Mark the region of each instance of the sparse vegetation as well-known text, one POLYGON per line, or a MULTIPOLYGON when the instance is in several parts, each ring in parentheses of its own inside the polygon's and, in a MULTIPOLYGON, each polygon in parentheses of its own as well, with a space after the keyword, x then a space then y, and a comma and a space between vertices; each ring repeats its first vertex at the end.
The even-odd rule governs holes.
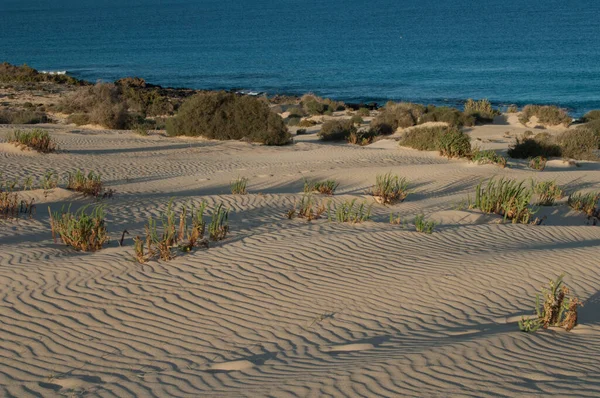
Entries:
POLYGON ((320 218, 326 210, 326 205, 322 202, 318 203, 310 193, 306 193, 302 198, 299 203, 295 203, 294 208, 287 212, 287 218, 290 219, 294 218, 296 216, 303 218, 309 221, 320 218))
POLYGON ((575 210, 585 213, 588 217, 597 216, 598 212, 598 202, 600 199, 600 192, 591 192, 585 193, 577 192, 572 194, 568 198, 568 205, 575 210))
POLYGON ((41 73, 25 64, 20 66, 14 65, 5 62, 0 64, 0 82, 4 82, 9 83, 13 82, 26 83, 34 83, 49 82, 59 84, 82 85, 87 83, 85 82, 64 74, 55 74, 41 73))
POLYGON ((429 234, 433 233, 433 231, 436 225, 435 222, 430 220, 428 221, 425 220, 425 216, 422 214, 420 214, 415 217, 414 221, 415 229, 417 232, 429 234))
POLYGON ((74 173, 69 172, 67 178, 67 184, 66 189, 67 189, 82 193, 86 196, 92 196, 96 198, 101 197, 103 193, 107 193, 107 197, 112 195, 112 190, 110 191, 104 192, 103 184, 101 179, 101 175, 92 171, 90 171, 87 175, 80 170, 73 172, 74 173))
POLYGON ((249 180, 248 178, 242 177, 238 177, 238 178, 231 182, 230 185, 231 193, 235 195, 245 195, 248 193, 247 190, 247 184, 249 180))
POLYGON ((338 141, 347 140, 352 133, 356 134, 357 130, 353 123, 349 120, 331 120, 326 122, 322 125, 321 129, 318 134, 319 138, 324 141, 338 141))
POLYGON ((8 142, 13 144, 18 147, 31 149, 41 153, 50 153, 56 151, 58 147, 55 141, 46 130, 34 129, 26 131, 19 130, 15 130, 8 134, 7 139, 8 142))
POLYGON ((539 206, 552 206, 555 202, 563 197, 563 191, 558 185, 555 181, 541 181, 536 183, 532 181, 532 186, 533 192, 537 195, 538 199, 536 203, 539 206))
POLYGON ((229 210, 224 208, 223 204, 219 204, 219 205, 213 212, 212 216, 211 221, 208 226, 209 237, 213 241, 219 241, 225 239, 229 231, 228 219, 229 215, 229 210))
POLYGON ((550 280, 548 288, 542 288, 541 292, 536 295, 536 302, 535 306, 536 314, 536 318, 531 318, 527 319, 523 317, 519 324, 520 330, 526 332, 534 332, 540 328, 557 327, 561 327, 568 331, 572 330, 577 325, 578 319, 577 307, 582 305, 581 301, 576 297, 570 296, 570 290, 563 282, 564 274, 558 277, 555 281, 550 280))
POLYGON ((335 191, 339 184, 335 180, 331 180, 319 181, 312 182, 306 179, 304 181, 304 192, 306 193, 317 192, 321 194, 330 195, 334 195, 335 191))
POLYGON ((371 212, 372 204, 368 206, 366 202, 358 204, 356 199, 351 200, 331 206, 331 202, 328 203, 328 220, 331 221, 335 220, 335 221, 343 223, 361 223, 369 220, 371 216, 371 212))
POLYGON ((336 111, 343 110, 346 108, 343 102, 340 102, 329 99, 325 99, 309 93, 302 96, 300 102, 303 110, 310 115, 314 115, 331 114, 336 111))
POLYGON ((351 122, 356 125, 360 125, 364 123, 364 122, 363 118, 359 115, 353 115, 350 119, 351 122))
POLYGON ((506 167, 507 161, 505 157, 498 154, 493 150, 482 150, 478 148, 474 148, 470 156, 473 162, 479 164, 494 164, 502 168, 506 167))
POLYGON ((537 117, 539 123, 546 126, 552 126, 561 125, 568 126, 572 121, 572 119, 565 110, 554 106, 526 105, 523 109, 519 118, 520 122, 525 125, 528 123, 533 116, 537 117))
POLYGON ((382 135, 386 135, 394 133, 399 128, 404 128, 413 126, 417 124, 420 118, 424 113, 426 108, 421 105, 401 102, 401 103, 388 102, 379 112, 373 120, 371 124, 372 128, 382 135))
POLYGON ((280 116, 270 110, 266 102, 254 97, 237 95, 223 92, 198 93, 185 101, 174 118, 167 119, 167 133, 172 136, 184 135, 189 136, 202 136, 209 139, 228 140, 238 140, 243 139, 268 145, 284 145, 291 142, 291 136, 280 116))
POLYGON ((539 171, 543 171, 545 168, 547 163, 547 159, 545 157, 541 156, 537 156, 530 159, 528 164, 529 168, 539 171))
POLYGON ((83 252, 100 250, 104 244, 108 243, 109 239, 105 224, 105 215, 103 206, 96 206, 88 213, 87 206, 80 209, 76 212, 72 213, 69 206, 65 211, 64 207, 60 212, 52 212, 49 207, 50 220, 53 238, 56 244, 58 236, 63 243, 83 252))
POLYGON ((403 202, 409 194, 408 189, 409 184, 405 177, 400 178, 390 172, 383 175, 376 175, 376 183, 369 193, 371 194, 378 203, 385 204, 393 204, 399 202, 403 202))
POLYGON ((481 182, 477 185, 475 199, 473 203, 469 197, 469 207, 478 209, 485 213, 492 213, 504 216, 505 221, 510 220, 514 223, 518 223, 527 224, 532 223, 532 218, 536 211, 530 208, 530 202, 532 195, 532 191, 526 188, 523 182, 502 178, 498 180, 491 178, 484 187, 483 182, 481 182))
POLYGON ((43 112, 30 109, 4 109, 0 111, 0 124, 34 124, 45 123, 49 122, 47 115, 43 112))
POLYGON ((351 144, 364 146, 369 144, 375 141, 375 140, 379 135, 378 131, 372 129, 367 130, 361 130, 354 132, 350 133, 350 134, 347 138, 347 142, 351 144))
POLYGON ((464 108, 464 112, 466 115, 474 117, 477 122, 482 123, 489 123, 493 122, 494 117, 500 114, 500 112, 494 109, 491 104, 487 99, 483 99, 478 101, 470 99, 468 99, 465 104, 464 108))
POLYGON ((432 105, 427 106, 425 114, 419 119, 419 124, 430 122, 443 122, 452 127, 473 126, 476 121, 475 117, 471 115, 467 115, 459 110, 454 108, 446 107, 436 107, 432 105))
POLYGON ((31 218, 36 209, 33 198, 29 201, 23 200, 18 192, 4 192, 0 190, 0 219, 4 220, 13 219, 18 219, 21 215, 25 215, 31 218))

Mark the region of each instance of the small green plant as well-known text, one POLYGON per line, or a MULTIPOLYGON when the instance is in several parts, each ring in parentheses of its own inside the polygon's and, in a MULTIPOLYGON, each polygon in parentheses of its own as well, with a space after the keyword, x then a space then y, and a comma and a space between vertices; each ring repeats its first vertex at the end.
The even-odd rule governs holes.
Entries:
POLYGON ((468 157, 471 153, 471 144, 469 136, 457 128, 453 128, 440 135, 438 138, 438 149, 441 156, 445 156, 449 158, 455 158, 468 157))
POLYGON ((435 228, 436 224, 434 221, 427 221, 425 220, 425 216, 422 214, 420 214, 415 217, 414 221, 415 229, 418 232, 422 233, 431 234, 435 228))
POLYGON ((63 243, 83 252, 101 250, 104 244, 108 243, 109 239, 105 224, 105 215, 103 206, 95 206, 89 213, 86 206, 80 209, 76 212, 72 213, 69 206, 65 211, 64 207, 60 212, 52 212, 49 206, 50 221, 53 239, 57 243, 57 237, 59 237, 63 243))
POLYGON ((235 195, 245 195, 248 193, 247 190, 247 184, 249 180, 248 178, 242 177, 238 177, 238 178, 230 183, 230 185, 231 193, 235 195))
POLYGON ((317 203, 314 199, 311 193, 305 193, 299 203, 295 203, 294 208, 287 212, 287 218, 291 219, 295 216, 306 219, 308 221, 320 218, 326 209, 325 205, 321 202, 322 203, 317 203))
POLYGON ((506 158, 498 154, 493 150, 482 150, 479 148, 475 148, 471 154, 471 159, 474 163, 481 164, 494 164, 502 168, 506 167, 507 162, 506 158))
POLYGON ((598 211, 597 204, 600 199, 600 192, 595 192, 583 193, 577 192, 569 195, 568 200, 568 205, 575 210, 585 213, 589 217, 595 216, 598 211))
POLYGON ((401 213, 395 214, 392 212, 391 214, 390 212, 389 222, 390 224, 395 225, 400 225, 402 224, 402 220, 400 214, 401 213))
POLYGON ((321 194, 330 195, 334 195, 335 191, 339 184, 334 180, 329 180, 312 182, 306 179, 304 181, 304 193, 308 193, 317 192, 321 194))
POLYGON ((59 179, 58 175, 55 171, 49 170, 50 171, 46 171, 43 177, 42 182, 42 188, 45 190, 49 190, 57 187, 59 179))
POLYGON ((385 204, 393 204, 399 202, 403 202, 409 194, 408 189, 409 184, 405 177, 400 178, 390 172, 383 175, 376 175, 376 183, 369 193, 371 194, 378 203, 385 204))
POLYGON ((371 211, 372 205, 368 205, 364 202, 360 204, 356 203, 356 198, 351 201, 346 201, 342 203, 336 204, 332 207, 330 201, 328 204, 328 220, 331 221, 335 220, 335 221, 343 223, 361 223, 369 220, 371 216, 371 211))
POLYGON ((561 199, 563 195, 563 191, 557 184, 555 181, 542 181, 536 183, 532 181, 532 185, 533 191, 538 197, 537 204, 539 206, 552 206, 556 200, 561 199))
POLYGON ((224 208, 223 204, 219 204, 219 205, 213 212, 212 216, 211 221, 208 226, 209 236, 212 241, 219 241, 225 239, 229 230, 228 220, 229 214, 229 210, 224 208))
POLYGON ((67 189, 82 193, 86 196, 100 197, 103 191, 103 184, 101 180, 101 175, 92 171, 91 171, 86 175, 80 169, 73 173, 68 173, 66 190, 67 189))
POLYGON ((32 190, 34 185, 34 180, 32 176, 29 176, 25 178, 22 185, 22 190, 32 190))
POLYGON ((536 211, 530 208, 530 202, 532 195, 532 191, 526 188, 523 181, 519 182, 502 178, 498 180, 492 178, 487 183, 485 187, 482 181, 477 185, 475 199, 473 203, 469 197, 469 207, 478 209, 485 213, 494 213, 504 216, 505 221, 510 220, 514 223, 519 223, 528 224, 532 222, 532 217, 536 211))
POLYGON ((50 153, 56 151, 58 147, 54 139, 46 131, 39 129, 34 129, 29 131, 15 130, 8 134, 7 141, 19 147, 31 149, 41 153, 50 153))
POLYGON ((541 156, 537 156, 530 159, 529 162, 528 166, 532 169, 539 171, 543 171, 544 170, 546 166, 547 160, 545 157, 541 156))
POLYGON ((522 319, 518 322, 519 328, 522 332, 531 333, 533 333, 537 331, 542 325, 542 324, 539 319, 535 318, 528 318, 522 317, 522 319))

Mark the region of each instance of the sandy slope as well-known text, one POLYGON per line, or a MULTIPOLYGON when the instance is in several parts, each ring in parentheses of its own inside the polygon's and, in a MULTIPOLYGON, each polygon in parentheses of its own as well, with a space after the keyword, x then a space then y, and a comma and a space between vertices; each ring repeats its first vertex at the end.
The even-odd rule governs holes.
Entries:
MULTIPOLYGON (((49 168, 65 172, 77 167, 101 171, 109 186, 119 193, 106 203, 112 242, 105 250, 92 254, 77 253, 51 241, 46 206, 84 205, 91 201, 58 189, 46 196, 37 193, 38 214, 31 220, 0 224, 0 396, 202 397, 239 396, 315 397, 328 396, 600 396, 600 227, 586 226, 584 218, 559 206, 544 210, 549 217, 545 226, 499 225, 496 218, 457 208, 481 179, 495 176, 554 179, 569 189, 600 189, 600 164, 584 163, 581 168, 563 167, 560 161, 538 174, 513 161, 506 169, 445 160, 432 153, 399 148, 393 140, 382 140, 368 147, 316 143, 314 135, 300 137, 294 146, 270 148, 235 142, 194 141, 102 131, 51 129, 64 152, 41 157, 0 149, 0 167, 6 178, 42 175, 49 168), (152 262, 142 266, 132 261, 132 236, 142 232, 145 218, 164 210, 170 197, 178 204, 202 199, 231 206, 231 237, 207 250, 183 255, 169 263, 152 262), (362 198, 378 173, 391 171, 410 178, 415 191, 406 202, 390 208, 374 206, 374 222, 352 225, 284 219, 283 214, 301 196, 302 178, 334 178, 341 182, 335 200, 362 198), (519 332, 515 319, 532 311, 534 294, 547 280, 564 271, 574 293, 586 302, 580 313, 581 324, 570 333, 547 330, 532 335, 519 332), (391 210, 411 220, 420 211, 442 223, 437 232, 427 236, 386 223, 391 210), (250 178, 250 194, 244 197, 228 195, 228 182, 239 175, 250 178), (116 242, 124 228, 131 233, 121 249, 116 242)), ((520 126, 509 125, 478 127, 470 132, 485 147, 506 148, 510 140, 504 132, 519 133, 520 126)))

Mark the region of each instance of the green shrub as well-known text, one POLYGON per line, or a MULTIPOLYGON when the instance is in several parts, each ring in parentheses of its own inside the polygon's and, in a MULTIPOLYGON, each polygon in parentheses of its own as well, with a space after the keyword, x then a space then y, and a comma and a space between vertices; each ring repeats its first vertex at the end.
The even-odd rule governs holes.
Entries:
POLYGON ((420 150, 433 151, 438 149, 438 140, 441 135, 449 129, 444 126, 435 126, 433 127, 416 127, 405 132, 400 143, 401 146, 405 146, 420 150))
POLYGON ((591 128, 577 128, 572 130, 568 130, 560 134, 556 137, 556 141, 560 147, 562 157, 583 160, 597 160, 598 156, 594 153, 600 146, 600 134, 595 133, 591 128))
POLYGON ((51 229, 53 238, 56 244, 57 235, 64 244, 85 252, 100 250, 109 240, 105 224, 105 214, 102 206, 95 206, 88 215, 87 206, 74 213, 70 212, 70 207, 65 210, 63 209, 59 212, 51 212, 49 207, 51 229))
POLYGON ((219 241, 225 239, 229 231, 228 219, 229 215, 229 209, 224 209, 221 203, 213 212, 210 224, 208 226, 209 236, 212 241, 219 241))
POLYGON ((436 223, 433 221, 426 221, 424 215, 420 214, 415 217, 414 221, 415 229, 418 232, 422 233, 431 234, 433 231, 435 227, 436 223))
POLYGON ((385 107, 381 109, 377 115, 373 120, 371 124, 373 129, 378 130, 380 134, 386 135, 395 132, 399 127, 402 128, 410 127, 416 125, 425 110, 425 107, 421 105, 409 103, 400 103, 388 102, 385 107))
POLYGON ((575 210, 585 213, 588 216, 593 216, 596 214, 598 201, 600 200, 600 192, 596 192, 582 193, 578 192, 571 194, 568 198, 568 205, 575 210))
POLYGON ((190 136, 202 136, 210 139, 227 140, 231 139, 235 140, 244 139, 269 145, 282 145, 290 143, 291 136, 280 116, 270 111, 266 103, 257 98, 248 96, 240 96, 223 92, 210 92, 196 94, 184 102, 175 117, 168 119, 167 124, 167 134, 171 136, 185 135, 190 136))
POLYGON ((430 105, 426 108, 426 112, 419 120, 419 124, 430 122, 442 122, 446 123, 450 126, 456 127, 467 126, 473 126, 475 123, 475 117, 471 115, 466 115, 458 109, 447 107, 437 107, 430 105))
POLYGON ((486 99, 475 101, 469 98, 465 104, 464 113, 467 115, 473 116, 477 122, 482 123, 489 123, 493 122, 494 117, 501 113, 496 110, 494 110, 490 102, 486 99))
POLYGON ((353 115, 350 120, 353 124, 360 125, 364 122, 361 116, 359 115, 353 115))
POLYGON ((306 179, 304 181, 304 192, 306 193, 317 192, 321 194, 329 195, 333 195, 339 184, 334 180, 328 180, 322 181, 312 182, 306 179))
POLYGON ((371 216, 371 211, 372 205, 368 205, 364 202, 360 204, 356 204, 356 198, 351 201, 348 201, 334 205, 332 209, 330 201, 328 204, 328 220, 331 221, 335 220, 335 221, 343 223, 361 223, 369 220, 371 216))
POLYGON ((474 148, 471 154, 471 159, 474 163, 481 164, 494 164, 502 168, 506 167, 507 162, 506 158, 498 154, 493 150, 482 150, 479 148, 474 148))
POLYGON ((504 216, 504 220, 510 220, 515 223, 529 224, 535 211, 530 208, 530 202, 532 195, 532 191, 526 188, 523 182, 518 183, 514 180, 506 180, 503 178, 496 180, 492 178, 487 183, 484 188, 482 181, 477 185, 476 190, 475 201, 473 202, 469 199, 470 208, 478 209, 485 213, 494 213, 504 216))
POLYGON ((91 171, 86 175, 80 169, 73 173, 68 173, 66 190, 67 189, 82 193, 87 196, 99 197, 103 191, 103 184, 101 180, 101 175, 92 171, 91 171))
POLYGON ((369 193, 373 196, 378 203, 385 204, 393 204, 399 202, 403 202, 409 194, 408 189, 409 184, 405 177, 400 178, 390 172, 383 175, 376 175, 376 183, 369 193))
POLYGON ((246 195, 247 193, 247 188, 248 178, 242 177, 238 177, 238 178, 230 183, 230 185, 231 193, 235 195, 246 195))
POLYGON ((553 157, 560 157, 562 152, 560 146, 555 143, 553 139, 540 135, 533 137, 526 137, 516 138, 516 142, 508 150, 508 155, 512 158, 526 159, 541 156, 546 158, 553 157))
POLYGON ((93 86, 82 87, 76 91, 62 98, 57 106, 58 111, 70 114, 77 113, 87 114, 89 119, 89 123, 97 124, 112 129, 128 129, 130 121, 127 104, 120 96, 119 88, 113 84, 105 83, 99 83, 93 86))
POLYGON ((541 156, 537 156, 530 159, 528 164, 529 168, 539 171, 543 171, 545 168, 547 163, 547 159, 545 157, 541 156))
POLYGON ((524 125, 530 121, 531 117, 536 116, 540 124, 550 126, 562 125, 567 126, 572 122, 572 119, 565 110, 554 106, 526 105, 523 109, 519 118, 519 121, 524 125))
POLYGON ((56 151, 58 147, 54 139, 50 136, 48 132, 40 129, 34 129, 29 131, 15 130, 7 135, 7 141, 17 146, 34 150, 41 153, 48 153, 56 151))
POLYGON ((370 110, 367 108, 359 108, 357 112, 358 115, 363 117, 367 117, 370 116, 370 110))
POLYGON ((542 181, 536 183, 532 181, 532 185, 533 191, 538 197, 537 204, 539 206, 552 206, 556 200, 561 199, 563 195, 562 189, 557 185, 555 181, 542 181))
POLYGON ((349 120, 331 120, 324 123, 321 129, 318 134, 319 138, 324 141, 336 141, 347 140, 352 133, 356 133, 357 130, 353 123, 349 120))
POLYGON ((305 94, 301 99, 300 103, 304 112, 310 115, 314 115, 331 114, 336 111, 345 109, 344 103, 340 102, 334 101, 330 99, 325 99, 317 96, 313 94, 305 94))
POLYGON ((450 158, 456 157, 457 158, 470 156, 471 152, 471 144, 469 136, 457 128, 450 128, 439 136, 438 139, 437 144, 440 155, 450 158))

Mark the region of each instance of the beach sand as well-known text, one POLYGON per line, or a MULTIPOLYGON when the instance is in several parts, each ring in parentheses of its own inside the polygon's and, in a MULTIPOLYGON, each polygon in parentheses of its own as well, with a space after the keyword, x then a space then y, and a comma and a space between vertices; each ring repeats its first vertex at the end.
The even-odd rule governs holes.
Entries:
MULTIPOLYGON (((501 176, 519 179, 555 180, 568 190, 600 190, 600 163, 584 162, 577 168, 555 159, 542 173, 526 168, 526 161, 510 161, 507 169, 442 158, 435 153, 402 148, 391 138, 364 147, 319 142, 314 134, 298 136, 293 146, 269 147, 239 142, 205 141, 47 125, 62 149, 58 154, 38 155, 0 147, 0 167, 6 179, 42 176, 49 168, 65 173, 76 168, 101 172, 107 186, 116 190, 114 198, 104 200, 111 243, 97 253, 80 253, 52 240, 47 211, 73 203, 73 209, 94 201, 63 189, 26 193, 37 200, 37 214, 31 219, 0 223, 0 397, 100 396, 105 397, 221 397, 428 396, 600 396, 600 227, 586 225, 585 217, 570 210, 561 200, 557 206, 542 209, 536 216, 548 215, 542 226, 500 224, 500 217, 467 209, 464 202, 481 180, 501 176), (164 212, 171 197, 176 205, 206 200, 211 208, 222 202, 231 209, 229 238, 206 249, 180 255, 170 262, 154 261, 142 265, 133 261, 133 237, 142 233, 146 219, 164 212), (303 179, 336 179, 340 184, 333 201, 373 199, 364 192, 373 185, 376 175, 390 171, 410 179, 412 192, 403 204, 373 206, 373 221, 355 225, 316 220, 286 219, 284 215, 302 196, 303 179), (562 272, 572 293, 584 301, 578 326, 570 332, 553 329, 530 334, 520 332, 516 321, 533 313, 535 293, 562 272), (440 223, 431 236, 388 223, 391 211, 410 222, 419 212, 440 223), (248 196, 231 196, 228 183, 237 177, 249 177, 248 196), (117 243, 124 229, 129 231, 121 248, 117 243)), ((516 135, 526 130, 508 117, 493 125, 469 128, 474 143, 483 148, 506 149, 516 135)), ((0 128, 0 138, 10 129, 0 128)))

